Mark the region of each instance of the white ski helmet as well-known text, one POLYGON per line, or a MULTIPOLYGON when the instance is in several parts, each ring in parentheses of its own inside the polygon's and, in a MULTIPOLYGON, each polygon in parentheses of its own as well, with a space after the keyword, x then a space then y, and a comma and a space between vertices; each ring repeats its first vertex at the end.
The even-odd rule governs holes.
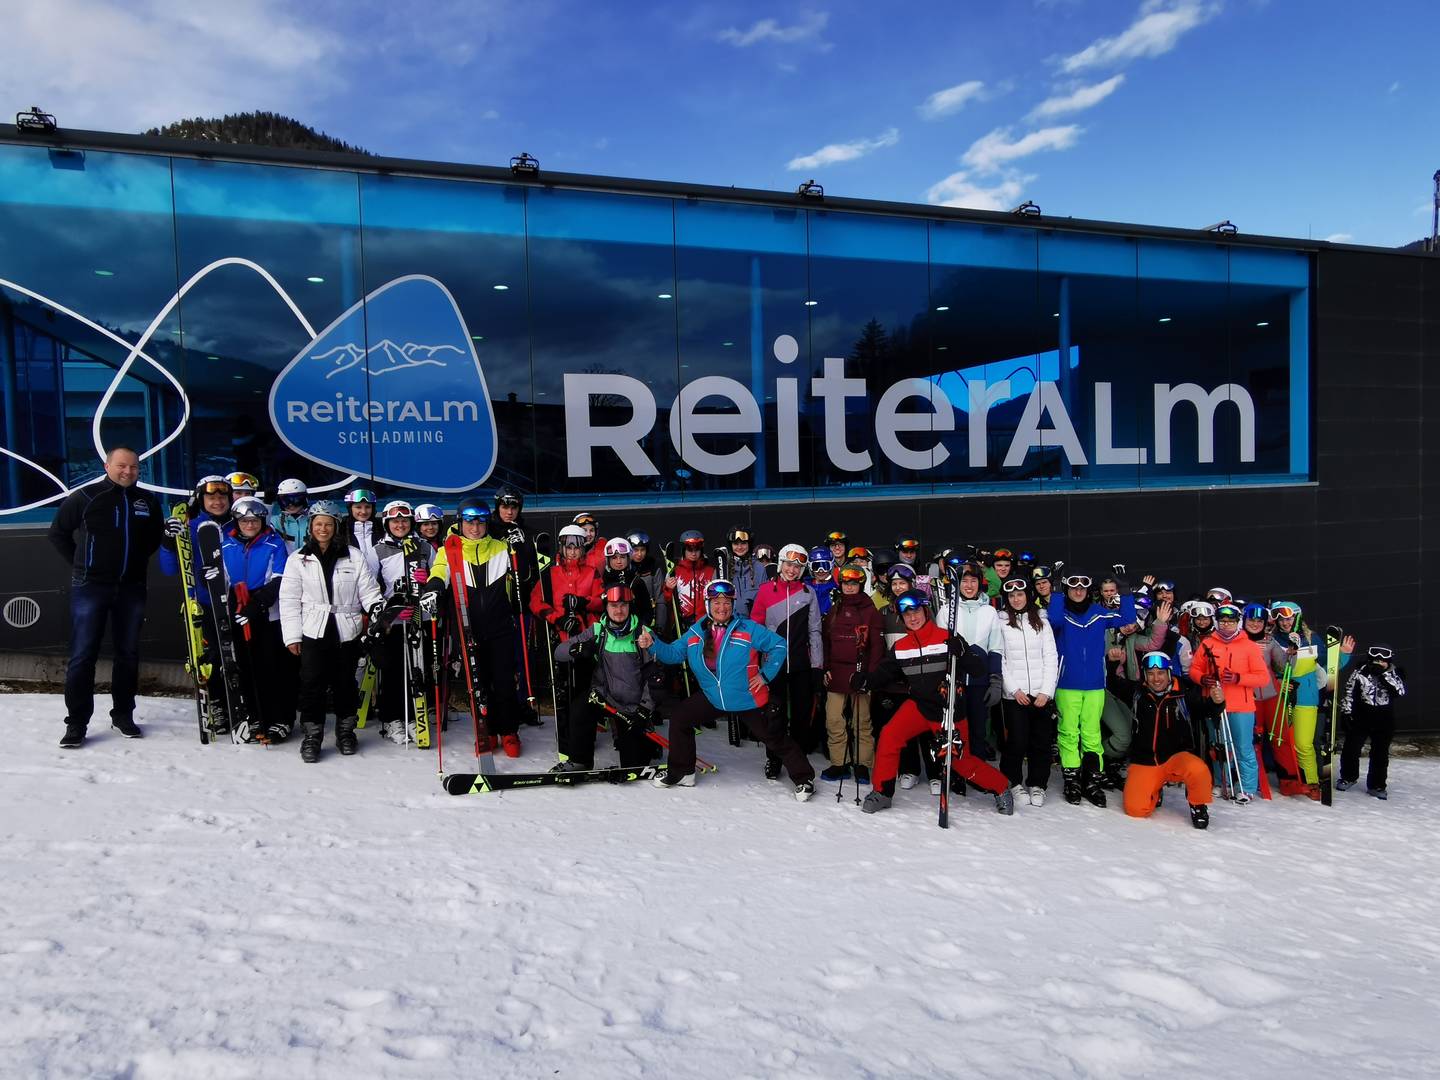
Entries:
POLYGON ((444 512, 438 505, 431 503, 424 503, 414 507, 414 518, 417 523, 431 521, 442 522, 444 517, 444 512))
POLYGON ((563 547, 567 539, 574 539, 579 545, 583 547, 587 540, 587 536, 583 528, 576 525, 568 525, 561 528, 558 533, 558 541, 563 547))
POLYGON ((797 544, 791 543, 783 546, 778 553, 778 558, 780 562, 794 561, 803 564, 808 563, 809 557, 805 548, 797 544))
POLYGON ((615 555, 624 555, 628 556, 632 554, 632 549, 631 545, 627 539, 621 537, 617 537, 609 540, 606 544, 604 550, 604 556, 608 558, 615 555))
POLYGON ((387 503, 382 510, 382 520, 388 521, 392 518, 401 517, 414 517, 414 512, 408 501, 396 499, 387 503))
POLYGON ((304 496, 308 495, 307 485, 299 479, 290 478, 281 481, 276 490, 277 499, 289 496, 304 496))

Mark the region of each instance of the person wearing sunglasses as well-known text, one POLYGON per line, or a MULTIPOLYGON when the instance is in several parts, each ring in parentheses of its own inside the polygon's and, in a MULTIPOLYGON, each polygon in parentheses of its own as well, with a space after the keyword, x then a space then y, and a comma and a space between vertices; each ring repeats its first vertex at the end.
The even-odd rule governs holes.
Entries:
POLYGON ((284 538, 291 553, 304 542, 308 528, 308 507, 310 498, 307 485, 299 479, 288 478, 281 481, 276 490, 276 500, 270 507, 269 524, 284 538))
POLYGON ((726 541, 727 545, 726 576, 735 585, 737 592, 736 612, 742 616, 749 616, 757 593, 768 577, 764 564, 752 554, 752 536, 749 527, 737 525, 727 531, 726 541))
POLYGON ((826 748, 830 764, 820 778, 836 782, 851 775, 852 767, 858 783, 868 782, 874 758, 874 735, 869 693, 850 688, 850 676, 857 671, 868 671, 878 666, 884 654, 884 621, 874 602, 864 591, 865 571, 855 564, 845 564, 838 573, 839 593, 823 623, 826 748))
MULTIPOLYGON (((1291 792, 1318 801, 1322 798, 1316 746, 1320 698, 1327 681, 1328 648, 1323 634, 1312 632, 1306 622, 1300 604, 1289 601, 1276 601, 1270 606, 1275 618, 1272 647, 1269 657, 1271 669, 1283 674, 1286 663, 1291 667, 1291 684, 1290 735, 1293 745, 1297 771, 1304 786, 1291 792)), ((1355 646, 1355 639, 1347 634, 1340 645, 1339 669, 1343 672, 1350 662, 1355 646)))
MULTIPOLYGON (((1248 802, 1259 795, 1258 768, 1254 745, 1255 712, 1254 690, 1268 682, 1269 677, 1260 648, 1242 632, 1242 610, 1229 602, 1217 606, 1214 631, 1201 642, 1190 667, 1190 678, 1201 685, 1220 709, 1216 722, 1227 724, 1238 767, 1240 789, 1232 794, 1237 803, 1248 802)), ((1224 761, 1216 761, 1216 785, 1222 787, 1224 761)), ((1223 734, 1215 740, 1219 745, 1225 742, 1223 734)))
MULTIPOLYGON (((772 711, 778 714, 776 720, 807 753, 819 742, 819 735, 815 718, 817 690, 821 688, 824 660, 819 599, 812 586, 802 580, 808 559, 805 550, 799 544, 786 544, 781 550, 777 577, 761 585, 753 605, 751 619, 785 639, 786 647, 785 664, 772 682, 769 692, 772 711)), ((765 778, 773 780, 780 778, 781 758, 766 752, 765 778)))
MULTIPOLYGON (((988 675, 988 662, 957 634, 953 637, 929 617, 929 599, 922 594, 911 591, 895 602, 907 631, 882 662, 870 671, 851 674, 849 684, 856 693, 903 680, 909 694, 883 729, 874 755, 873 788, 861 805, 864 813, 875 813, 891 807, 903 746, 920 735, 942 736, 953 657, 957 676, 967 666, 980 679, 988 675)), ((950 752, 951 769, 956 776, 994 795, 997 813, 1012 815, 1014 803, 1005 775, 972 752, 969 737, 969 721, 956 700, 954 715, 955 730, 950 752)))
POLYGON ((705 612, 673 644, 642 632, 637 642, 641 648, 650 649, 660 662, 671 665, 687 662, 698 688, 670 714, 667 771, 652 782, 660 789, 695 786, 695 729, 733 712, 769 752, 782 760, 792 782, 796 801, 806 802, 813 796, 815 772, 802 749, 767 707, 770 701, 769 687, 783 668, 788 652, 785 639, 752 619, 735 614, 736 587, 724 579, 714 579, 705 586, 705 612))
POLYGON ((335 745, 342 757, 358 752, 358 687, 356 681, 364 616, 377 617, 384 605, 383 593, 360 553, 351 544, 346 505, 329 499, 312 503, 309 512, 309 534, 305 543, 286 560, 279 593, 281 625, 285 646, 299 661, 298 711, 301 730, 300 757, 304 763, 319 762, 328 711, 335 714, 335 745))
POLYGON ((1004 581, 1001 587, 1004 606, 999 617, 999 637, 1003 688, 1000 769, 1005 774, 1016 802, 1023 798, 1031 805, 1042 807, 1049 781, 1054 731, 1050 708, 1058 678, 1058 660, 1053 633, 1035 602, 1029 580, 1017 576, 1004 581))
MULTIPOLYGON (((489 703, 488 730, 509 758, 519 757, 522 751, 518 730, 520 721, 515 642, 517 631, 513 593, 514 587, 509 550, 505 542, 489 534, 490 508, 489 501, 469 495, 457 504, 456 521, 432 563, 429 580, 421 592, 422 613, 432 620, 438 612, 442 595, 463 587, 472 643, 476 652, 479 684, 473 688, 477 701, 483 692, 489 703), (453 561, 452 544, 458 537, 458 561, 453 561)), ((466 649, 458 619, 450 619, 454 656, 463 666, 466 649)), ((455 668, 461 686, 465 686, 463 669, 455 668)), ((446 597, 452 612, 456 607, 452 593, 446 597)))
POLYGON ((989 732, 991 709, 999 705, 1003 692, 1000 651, 999 617, 983 587, 981 569, 974 562, 959 562, 958 567, 958 586, 940 607, 935 620, 940 627, 950 627, 950 602, 958 605, 954 623, 956 635, 966 642, 976 662, 963 667, 965 712, 969 722, 968 746, 976 756, 987 761, 995 756, 989 732))
POLYGON ((1394 709, 1396 699, 1407 694, 1403 672, 1395 662, 1393 649, 1388 644, 1378 643, 1367 648, 1365 662, 1354 671, 1346 682, 1340 707, 1346 718, 1346 729, 1340 759, 1340 776, 1335 782, 1335 789, 1344 792, 1358 783, 1360 754, 1367 739, 1371 745, 1366 781, 1366 793, 1382 801, 1389 799, 1387 788, 1389 754, 1395 726, 1394 709))
POLYGON ((1202 830, 1208 828, 1212 792, 1210 771, 1202 756, 1206 751, 1204 739, 1191 717, 1185 695, 1175 676, 1174 660, 1164 652, 1152 651, 1142 658, 1143 679, 1130 704, 1135 726, 1131 741, 1130 762, 1123 790, 1124 811, 1129 817, 1150 818, 1159 803, 1164 785, 1176 782, 1185 786, 1192 827, 1202 830))
POLYGON ((1083 799, 1099 807, 1105 807, 1102 717, 1105 702, 1106 670, 1106 634, 1109 629, 1137 623, 1133 595, 1122 594, 1116 609, 1092 599, 1093 578, 1068 567, 1061 583, 1065 593, 1048 610, 1061 668, 1056 691, 1057 739, 1064 783, 1063 794, 1068 804, 1078 805, 1083 799))

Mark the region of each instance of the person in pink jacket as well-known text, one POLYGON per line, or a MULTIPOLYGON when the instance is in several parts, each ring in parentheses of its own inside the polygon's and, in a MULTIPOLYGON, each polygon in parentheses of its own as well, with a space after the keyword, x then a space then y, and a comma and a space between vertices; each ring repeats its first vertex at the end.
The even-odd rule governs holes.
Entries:
POLYGON ((1269 675, 1259 646, 1242 631, 1242 611, 1232 603, 1221 603, 1216 610, 1216 629, 1199 643, 1191 663, 1190 678, 1204 687, 1216 704, 1222 704, 1236 753, 1241 789, 1236 795, 1236 802, 1247 802, 1259 792, 1259 775, 1254 746, 1255 707, 1254 690, 1269 683, 1269 675))

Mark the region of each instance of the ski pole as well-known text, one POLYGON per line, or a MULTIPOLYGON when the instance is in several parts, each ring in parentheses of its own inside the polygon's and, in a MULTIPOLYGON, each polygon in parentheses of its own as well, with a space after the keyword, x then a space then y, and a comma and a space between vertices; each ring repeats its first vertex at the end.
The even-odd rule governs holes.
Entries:
POLYGON ((438 616, 431 620, 432 654, 435 672, 436 725, 437 773, 443 777, 443 736, 446 718, 443 712, 443 701, 444 689, 441 674, 443 667, 440 661, 440 649, 438 637, 438 616))
POLYGON ((533 710, 535 706, 535 699, 532 682, 528 646, 528 636, 525 624, 524 607, 521 595, 522 587, 519 570, 518 556, 513 545, 509 545, 509 550, 515 593, 516 612, 522 648, 522 659, 526 683, 527 704, 533 710))
MULTIPOLYGON (((655 731, 651 730, 646 732, 647 739, 668 750, 670 746, 669 740, 655 731)), ((718 766, 703 759, 696 755, 695 761, 698 769, 703 772, 718 772, 718 766)))

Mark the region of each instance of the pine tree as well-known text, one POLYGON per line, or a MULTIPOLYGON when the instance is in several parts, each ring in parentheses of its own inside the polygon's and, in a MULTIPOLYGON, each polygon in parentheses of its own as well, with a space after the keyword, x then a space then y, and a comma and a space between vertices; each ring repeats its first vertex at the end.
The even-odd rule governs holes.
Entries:
POLYGON ((197 118, 180 120, 162 127, 147 130, 142 134, 233 144, 254 145, 293 149, 333 151, 369 156, 369 151, 329 136, 291 118, 272 112, 227 114, 222 118, 197 118))

